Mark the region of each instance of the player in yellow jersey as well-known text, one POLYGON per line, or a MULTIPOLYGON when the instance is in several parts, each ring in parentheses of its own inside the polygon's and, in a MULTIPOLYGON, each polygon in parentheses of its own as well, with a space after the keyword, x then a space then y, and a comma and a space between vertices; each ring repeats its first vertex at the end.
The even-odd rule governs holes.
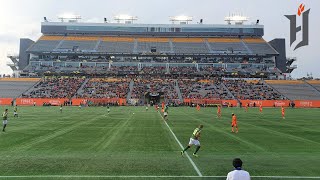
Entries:
POLYGON ((193 145, 197 146, 196 147, 196 149, 194 153, 193 152, 193 156, 198 157, 198 155, 196 154, 200 148, 200 144, 199 140, 200 136, 200 133, 203 128, 203 125, 200 124, 193 132, 191 137, 190 138, 189 143, 185 148, 182 152, 181 150, 181 154, 182 156, 185 152, 186 151, 193 145))

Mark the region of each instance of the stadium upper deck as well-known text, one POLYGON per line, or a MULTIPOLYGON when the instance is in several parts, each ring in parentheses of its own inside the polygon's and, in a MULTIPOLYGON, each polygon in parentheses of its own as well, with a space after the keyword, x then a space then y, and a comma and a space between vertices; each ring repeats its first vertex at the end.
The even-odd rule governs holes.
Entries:
POLYGON ((239 55, 254 56, 258 55, 265 56, 272 56, 279 53, 262 38, 263 34, 263 25, 215 25, 195 24, 191 25, 187 24, 134 24, 82 23, 57 23, 45 22, 41 24, 43 36, 33 45, 26 52, 38 54, 88 54, 111 55, 119 55, 123 54, 130 55, 140 55, 142 54, 155 55, 163 54, 168 55, 204 55, 208 56, 239 55))

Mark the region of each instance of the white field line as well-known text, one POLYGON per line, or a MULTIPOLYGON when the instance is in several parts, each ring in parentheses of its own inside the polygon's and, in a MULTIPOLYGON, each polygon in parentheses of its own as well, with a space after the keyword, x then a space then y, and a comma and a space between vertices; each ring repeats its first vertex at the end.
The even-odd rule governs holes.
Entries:
MULTIPOLYGON (((226 176, 129 176, 120 176, 122 175, 117 176, 99 175, 22 175, 20 176, 0 176, 0 178, 201 178, 226 178, 226 176)), ((251 176, 251 178, 259 178, 278 179, 320 179, 320 175, 319 177, 315 176, 251 176)))
MULTIPOLYGON (((196 165, 190 157, 186 151, 185 153, 188 159, 192 165, 194 169, 197 173, 199 176, 200 177, 204 176, 202 174, 196 165)), ((159 114, 162 118, 164 121, 164 122, 172 134, 176 141, 178 143, 182 150, 184 149, 183 145, 182 145, 174 133, 170 127, 164 119, 160 113, 159 111, 159 114)))

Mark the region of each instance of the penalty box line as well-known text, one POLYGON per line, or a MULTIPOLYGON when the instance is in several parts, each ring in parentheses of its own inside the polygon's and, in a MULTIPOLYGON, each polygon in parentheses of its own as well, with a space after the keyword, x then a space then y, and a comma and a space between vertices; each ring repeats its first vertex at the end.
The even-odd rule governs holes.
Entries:
MULTIPOLYGON (((176 141, 179 145, 182 150, 184 149, 183 145, 181 143, 178 139, 175 134, 170 127, 166 121, 160 113, 159 111, 159 114, 162 118, 164 121, 164 122, 175 139, 176 141)), ((203 177, 202 173, 200 171, 194 162, 190 157, 186 151, 185 153, 189 161, 192 165, 195 171, 197 172, 198 176, 203 177)))

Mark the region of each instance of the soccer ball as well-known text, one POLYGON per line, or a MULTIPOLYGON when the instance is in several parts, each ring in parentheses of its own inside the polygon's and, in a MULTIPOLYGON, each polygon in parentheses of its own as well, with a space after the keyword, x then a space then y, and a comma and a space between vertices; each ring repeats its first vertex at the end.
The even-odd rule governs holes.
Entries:
POLYGON ((135 114, 134 112, 133 114, 135 114))

